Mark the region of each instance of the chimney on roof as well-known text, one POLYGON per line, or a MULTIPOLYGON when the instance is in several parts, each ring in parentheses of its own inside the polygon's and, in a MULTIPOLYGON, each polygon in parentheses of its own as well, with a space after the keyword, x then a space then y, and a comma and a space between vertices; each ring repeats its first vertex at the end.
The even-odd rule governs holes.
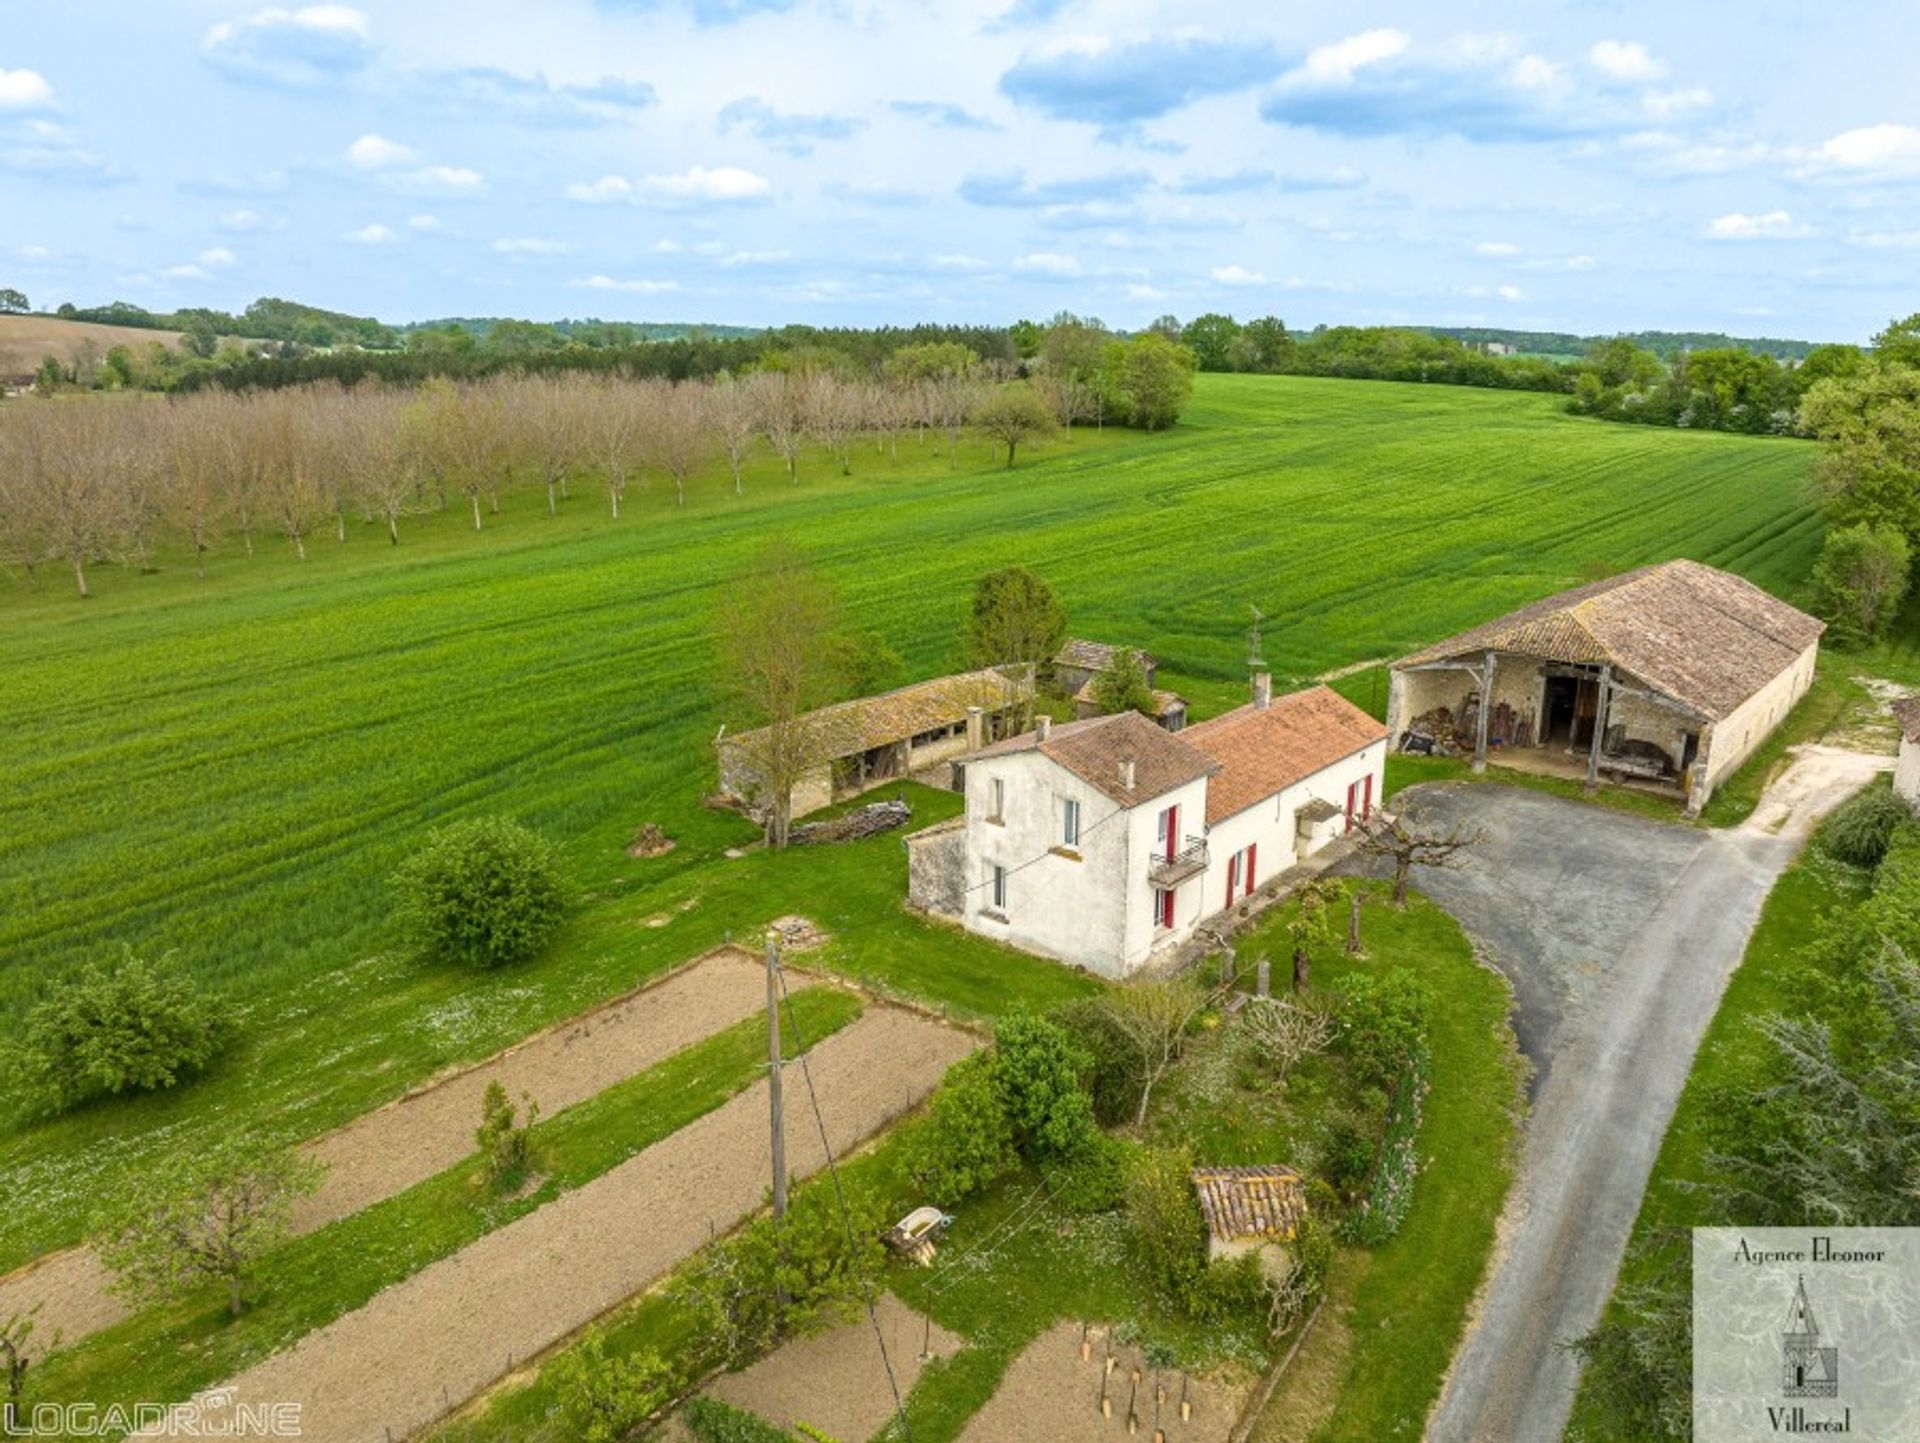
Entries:
POLYGON ((1129 793, 1135 789, 1135 762, 1131 758, 1118 762, 1119 778, 1122 788, 1129 793))
POLYGON ((966 743, 968 751, 976 751, 981 749, 985 742, 984 709, 979 705, 968 705, 966 715, 966 743))
POLYGON ((1253 672, 1252 679, 1252 705, 1257 709, 1266 709, 1270 704, 1272 697, 1272 684, 1270 672, 1263 670, 1253 672))
POLYGON ((1046 742, 1050 738, 1051 716, 1042 714, 1037 717, 1035 726, 1037 741, 1046 742))

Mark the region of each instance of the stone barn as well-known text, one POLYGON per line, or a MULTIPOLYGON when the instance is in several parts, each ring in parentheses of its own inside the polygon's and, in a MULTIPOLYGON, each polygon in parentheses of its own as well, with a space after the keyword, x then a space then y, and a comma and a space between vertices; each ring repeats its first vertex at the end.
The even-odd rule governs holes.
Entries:
POLYGON ((1553 595, 1393 663, 1387 722, 1395 747, 1471 756, 1477 770, 1489 761, 1595 782, 1604 777, 1669 791, 1697 813, 1718 785, 1758 747, 1810 687, 1825 624, 1735 575, 1688 560, 1675 560, 1553 595))
MULTIPOLYGON (((992 668, 919 682, 881 694, 829 706, 808 714, 801 722, 813 739, 812 752, 823 759, 792 788, 792 815, 796 818, 872 787, 942 765, 1007 735, 1024 722, 1035 690, 1030 673, 1012 674, 992 668)), ((716 741, 722 794, 753 806, 759 804, 764 789, 756 762, 767 734, 765 728, 729 735, 723 731, 716 741)))

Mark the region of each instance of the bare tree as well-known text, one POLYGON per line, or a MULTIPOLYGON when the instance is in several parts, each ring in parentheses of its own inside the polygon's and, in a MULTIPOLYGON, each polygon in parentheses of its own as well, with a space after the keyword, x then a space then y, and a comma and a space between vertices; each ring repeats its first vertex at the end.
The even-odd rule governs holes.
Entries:
POLYGON ((957 375, 947 375, 930 384, 929 393, 938 421, 938 425, 945 437, 949 467, 956 465, 958 446, 968 420, 984 392, 978 383, 957 375))
POLYGON ((842 475, 851 475, 851 448, 863 425, 860 389, 822 372, 811 377, 806 384, 806 407, 807 427, 838 463, 842 475))
POLYGON ((560 379, 544 377, 524 379, 507 391, 506 409, 509 428, 519 437, 532 466, 545 488, 550 515, 557 514, 557 501, 564 498, 568 474, 575 463, 580 443, 582 409, 575 404, 580 388, 560 379))
POLYGON ((839 694, 846 651, 838 636, 840 617, 837 595, 788 542, 775 541, 760 551, 745 575, 729 588, 717 619, 716 635, 721 687, 759 725, 731 741, 754 778, 768 845, 785 847, 792 816, 792 791, 807 773, 836 755, 840 739, 817 711, 839 694))
POLYGON ((1138 1065, 1141 1087, 1134 1120, 1136 1127, 1145 1123, 1153 1089, 1183 1053, 1189 1027, 1210 1002, 1207 991, 1183 979, 1156 979, 1136 983, 1109 993, 1103 1000, 1105 1013, 1116 1035, 1124 1039, 1132 1050, 1138 1065))
POLYGON ((1322 1009, 1281 998, 1250 998, 1240 1016, 1240 1024, 1281 1080, 1302 1060, 1325 1050, 1334 1036, 1333 1016, 1322 1009))
POLYGON ((690 474, 705 462, 711 451, 713 435, 708 423, 707 389, 694 383, 656 383, 651 390, 650 423, 645 450, 651 461, 673 479, 677 504, 684 507, 686 482, 690 474))
POLYGON ((278 529, 292 543, 300 560, 306 560, 305 538, 327 509, 327 496, 316 478, 299 399, 284 391, 253 401, 254 435, 261 449, 262 471, 266 504, 278 529))
POLYGON ((804 401, 804 385, 799 378, 786 373, 764 372, 755 375, 752 382, 761 431, 775 451, 786 461, 790 483, 797 483, 797 457, 806 435, 807 416, 804 401))
POLYGON ((168 522, 193 550, 197 576, 205 579, 205 558, 234 510, 226 479, 227 439, 219 432, 220 406, 207 404, 210 398, 195 396, 174 401, 166 410, 160 437, 165 463, 168 522))
POLYGON ((713 383, 707 398, 707 415, 715 435, 728 456, 735 494, 743 494, 742 463, 759 429, 758 404, 752 388, 723 371, 713 383))
POLYGON ((1465 866, 1465 853, 1485 840, 1484 831, 1459 821, 1443 829, 1405 811, 1393 814, 1377 809, 1367 817, 1354 820, 1358 848, 1364 855, 1389 860, 1393 868, 1393 903, 1398 907, 1405 908, 1410 875, 1415 865, 1443 869, 1465 866))
POLYGON ((0 425, 0 567, 22 570, 31 585, 38 585, 38 567, 48 556, 50 550, 44 527, 44 504, 38 483, 37 453, 31 448, 24 430, 17 425, 0 425))
POLYGON ((103 401, 98 410, 92 405, 39 405, 12 419, 17 459, 23 465, 26 486, 31 486, 43 557, 71 565, 79 597, 90 596, 85 566, 114 554, 122 535, 122 496, 114 472, 118 444, 111 434, 118 417, 103 401))
POLYGON ((391 545, 399 545, 398 518, 423 511, 427 506, 418 467, 418 453, 408 442, 404 399, 393 393, 356 394, 356 405, 341 419, 352 444, 349 452, 353 492, 369 513, 385 521, 391 545))
POLYGON ((587 405, 585 445, 607 486, 614 520, 619 518, 622 498, 638 467, 647 418, 645 397, 629 382, 610 378, 597 383, 587 405))

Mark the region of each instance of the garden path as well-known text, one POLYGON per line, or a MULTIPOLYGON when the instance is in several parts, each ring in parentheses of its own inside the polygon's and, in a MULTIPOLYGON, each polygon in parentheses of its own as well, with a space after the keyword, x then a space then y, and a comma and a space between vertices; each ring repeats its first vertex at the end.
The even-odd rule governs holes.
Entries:
MULTIPOLYGON (((292 1221, 295 1233, 309 1232, 403 1191, 472 1155, 484 1091, 498 1081, 518 1106, 530 1096, 544 1117, 552 1117, 748 1016, 765 1004, 762 964, 741 947, 715 949, 661 979, 535 1034, 483 1062, 422 1086, 308 1144, 304 1151, 328 1168, 320 1189, 298 1205, 292 1221)), ((48 1255, 0 1280, 0 1318, 39 1309, 35 1332, 69 1346, 129 1315, 128 1305, 111 1290, 112 1275, 92 1249, 83 1246, 48 1255)))
MULTIPOLYGON (((229 1408, 298 1404, 305 1443, 376 1443, 407 1437, 650 1284, 717 1235, 731 1229, 762 1206, 768 1187, 766 1152, 769 1098, 764 1079, 714 1111, 592 1181, 383 1291, 361 1307, 211 1390, 221 1403, 197 1416, 203 1429, 216 1428, 229 1408)), ((898 1007, 877 1006, 812 1049, 810 1068, 834 1154, 845 1153, 925 1097, 949 1068, 980 1044, 971 1034, 898 1007)), ((790 1066, 784 1097, 789 1167, 796 1178, 814 1173, 826 1160, 801 1072, 790 1066)))

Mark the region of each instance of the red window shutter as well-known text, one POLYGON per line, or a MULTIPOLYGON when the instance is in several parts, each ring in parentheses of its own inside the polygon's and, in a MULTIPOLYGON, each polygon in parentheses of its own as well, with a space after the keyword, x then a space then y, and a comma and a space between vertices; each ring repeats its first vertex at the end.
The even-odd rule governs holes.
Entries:
POLYGON ((1362 813, 1362 817, 1370 817, 1373 803, 1373 787, 1374 781, 1373 774, 1370 772, 1365 775, 1364 795, 1362 813))
POLYGON ((1254 890, 1256 882, 1256 871, 1257 843, 1249 843, 1246 854, 1246 865, 1244 883, 1246 896, 1251 896, 1254 890))
POLYGON ((1239 863, 1240 859, 1238 852, 1229 858, 1226 881, 1225 905, 1231 906, 1235 899, 1237 887, 1239 863))

